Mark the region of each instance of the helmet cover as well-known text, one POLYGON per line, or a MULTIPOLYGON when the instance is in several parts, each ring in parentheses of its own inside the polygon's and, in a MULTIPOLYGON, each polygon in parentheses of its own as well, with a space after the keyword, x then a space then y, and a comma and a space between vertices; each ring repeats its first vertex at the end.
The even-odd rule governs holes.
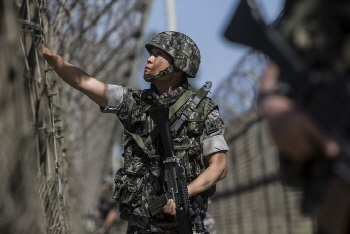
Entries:
POLYGON ((150 42, 145 45, 146 49, 149 51, 154 47, 158 48, 164 51, 172 56, 174 63, 175 68, 179 69, 186 73, 187 77, 194 78, 199 68, 200 63, 201 59, 200 56, 200 52, 197 46, 193 40, 189 37, 181 33, 172 31, 166 31, 168 32, 163 32, 152 38, 150 42))

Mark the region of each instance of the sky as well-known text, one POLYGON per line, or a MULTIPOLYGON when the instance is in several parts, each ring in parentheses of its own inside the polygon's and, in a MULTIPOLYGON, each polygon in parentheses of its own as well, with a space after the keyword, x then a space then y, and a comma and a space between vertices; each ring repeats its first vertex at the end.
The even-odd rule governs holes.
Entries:
MULTIPOLYGON (((190 83, 196 87, 201 87, 207 81, 212 81, 213 85, 212 92, 215 92, 215 87, 218 87, 220 83, 229 76, 234 66, 245 53, 247 51, 247 47, 230 42, 223 36, 225 30, 234 13, 237 6, 240 0, 174 0, 176 6, 177 30, 185 34, 193 39, 201 51, 201 63, 199 71, 195 80, 190 79, 190 83)), ((146 27, 146 35, 152 32, 161 33, 159 32, 167 31, 166 0, 154 0, 154 1, 146 27)), ((275 19, 279 14, 284 2, 283 0, 257 0, 261 13, 267 23, 275 19)))

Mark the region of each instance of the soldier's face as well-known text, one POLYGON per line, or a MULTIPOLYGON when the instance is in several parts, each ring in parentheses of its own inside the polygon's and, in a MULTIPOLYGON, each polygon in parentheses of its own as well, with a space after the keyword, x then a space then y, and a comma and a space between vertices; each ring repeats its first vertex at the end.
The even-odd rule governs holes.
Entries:
POLYGON ((144 72, 144 74, 154 75, 155 76, 159 74, 159 72, 165 69, 171 64, 172 64, 172 57, 168 54, 162 50, 154 47, 150 50, 150 56, 148 57, 144 72))

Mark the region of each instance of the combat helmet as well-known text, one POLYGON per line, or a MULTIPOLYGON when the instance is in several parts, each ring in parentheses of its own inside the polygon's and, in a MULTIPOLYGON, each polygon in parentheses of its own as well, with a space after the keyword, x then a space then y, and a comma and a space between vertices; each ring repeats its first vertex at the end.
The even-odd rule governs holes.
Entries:
POLYGON ((154 81, 160 77, 173 72, 176 67, 186 73, 186 76, 190 78, 194 78, 199 68, 200 63, 201 59, 200 56, 200 52, 197 46, 193 40, 189 37, 181 33, 173 31, 167 31, 158 34, 158 35, 152 38, 150 42, 145 45, 145 48, 150 52, 153 46, 162 50, 172 56, 174 64, 172 64, 164 70, 159 72, 157 76, 146 74, 143 76, 146 78, 151 78, 150 82, 154 81))

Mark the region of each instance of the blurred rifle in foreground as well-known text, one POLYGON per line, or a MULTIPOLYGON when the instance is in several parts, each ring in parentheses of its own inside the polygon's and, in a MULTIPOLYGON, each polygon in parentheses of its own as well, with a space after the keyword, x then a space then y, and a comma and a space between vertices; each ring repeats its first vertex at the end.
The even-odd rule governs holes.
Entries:
MULTIPOLYGON (((225 32, 225 37, 233 42, 243 44, 254 48, 264 53, 278 65, 281 71, 280 80, 288 84, 290 88, 291 92, 289 96, 297 103, 317 122, 320 127, 337 141, 341 148, 340 155, 334 160, 323 163, 323 170, 326 166, 329 173, 333 173, 344 180, 350 185, 350 152, 349 141, 350 105, 349 76, 339 76, 328 70, 314 70, 306 66, 306 64, 279 32, 271 27, 266 26, 261 17, 255 2, 251 0, 241 0, 239 5, 225 32)), ((326 181, 319 181, 324 179, 318 178, 318 188, 322 182, 324 187, 326 181)))

